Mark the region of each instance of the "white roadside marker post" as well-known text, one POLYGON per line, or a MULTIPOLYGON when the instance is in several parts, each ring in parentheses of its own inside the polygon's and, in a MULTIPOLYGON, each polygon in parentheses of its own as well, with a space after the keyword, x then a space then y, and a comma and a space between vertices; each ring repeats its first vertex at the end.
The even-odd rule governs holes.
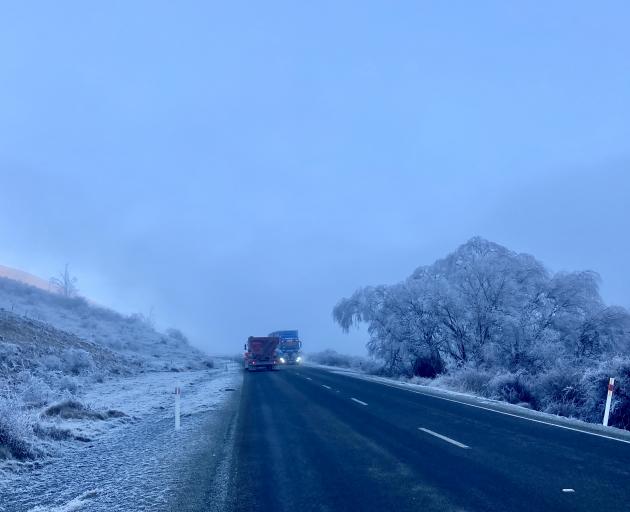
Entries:
POLYGON ((608 427, 609 416, 612 396, 614 388, 614 383, 615 379, 610 377, 609 381, 605 409, 603 421, 603 425, 608 427))
POLYGON ((180 430, 180 407, 181 391, 181 387, 179 382, 178 382, 175 389, 175 430, 180 430))

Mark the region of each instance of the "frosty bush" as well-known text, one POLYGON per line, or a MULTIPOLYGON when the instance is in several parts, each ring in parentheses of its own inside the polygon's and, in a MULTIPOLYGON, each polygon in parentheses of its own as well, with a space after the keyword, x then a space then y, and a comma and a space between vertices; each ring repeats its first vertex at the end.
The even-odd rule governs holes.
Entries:
POLYGON ((587 398, 587 390, 583 384, 582 379, 582 375, 574 368, 565 365, 556 367, 536 379, 533 385, 533 393, 537 400, 540 409, 546 412, 577 418, 584 417, 584 410, 587 398))
POLYGON ((522 374, 505 372, 496 375, 488 382, 488 393, 491 398, 506 401, 513 404, 522 403, 526 403, 535 406, 536 402, 535 398, 527 381, 522 374))
POLYGON ((0 396, 0 458, 4 452, 5 456, 9 456, 20 460, 27 459, 34 459, 39 453, 36 444, 34 429, 35 422, 32 416, 24 409, 22 405, 17 399, 10 397, 4 397, 0 396))
POLYGON ((72 377, 68 375, 57 375, 51 378, 51 380, 54 388, 61 392, 65 392, 73 395, 76 394, 79 389, 80 385, 76 378, 72 377))
POLYGON ((608 382, 611 376, 615 376, 615 386, 609 421, 609 425, 616 426, 620 428, 630 429, 630 356, 619 356, 608 361, 602 362, 597 368, 586 371, 582 379, 582 385, 586 390, 586 399, 583 409, 583 416, 590 421, 600 422, 603 416, 608 382))
POLYGON ((488 385, 494 374, 476 368, 468 367, 463 367, 435 379, 435 383, 454 390, 468 392, 482 396, 486 396, 488 392, 488 385))
POLYGON ((64 370, 70 373, 77 375, 85 371, 91 370, 94 366, 94 362, 90 353, 82 349, 71 348, 64 351, 62 356, 64 365, 64 370))
POLYGON ((62 370, 62 362, 60 358, 55 355, 49 354, 42 357, 40 361, 40 365, 46 370, 53 371, 62 370))
POLYGON ((50 386, 45 381, 38 377, 28 374, 28 376, 19 383, 17 388, 23 402, 30 407, 40 407, 47 404, 48 402, 54 398, 54 393, 50 386))
POLYGON ((166 332, 167 336, 176 344, 181 344, 183 345, 188 343, 188 340, 184 334, 178 329, 173 328, 169 328, 166 332))
POLYGON ((344 368, 348 368, 359 369, 371 373, 377 373, 380 368, 378 364, 373 361, 357 356, 352 356, 344 354, 341 354, 333 350, 328 349, 321 352, 308 354, 308 360, 319 364, 344 368))

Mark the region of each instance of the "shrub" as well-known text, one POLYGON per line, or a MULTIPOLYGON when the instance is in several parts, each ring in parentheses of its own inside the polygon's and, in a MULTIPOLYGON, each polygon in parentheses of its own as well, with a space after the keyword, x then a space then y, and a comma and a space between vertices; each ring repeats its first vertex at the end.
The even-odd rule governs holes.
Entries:
POLYGON ((34 419, 17 399, 10 397, 0 397, 0 452, 20 460, 36 458, 39 454, 35 441, 34 427, 35 423, 34 419))
POLYGON ((380 370, 381 366, 373 361, 359 356, 353 356, 339 353, 332 349, 328 349, 320 352, 314 353, 308 355, 308 360, 319 364, 344 368, 348 368, 359 369, 371 373, 376 373, 380 370))
POLYGON ((28 407, 40 407, 47 404, 54 397, 54 393, 50 386, 40 378, 29 374, 29 375, 22 383, 17 386, 22 400, 28 407))
POLYGON ((486 371, 477 368, 469 367, 463 367, 455 370, 436 378, 434 382, 438 387, 442 386, 459 391, 470 392, 477 395, 484 396, 488 396, 488 384, 494 375, 486 371))
POLYGON ((105 420, 113 418, 120 418, 128 416, 124 412, 117 410, 111 409, 104 412, 95 411, 90 406, 86 405, 79 401, 74 399, 66 399, 47 408, 43 413, 44 416, 53 417, 59 417, 65 419, 78 419, 105 420))
POLYGON ((94 411, 89 407, 74 399, 68 399, 48 407, 43 413, 45 416, 58 417, 65 419, 105 419, 105 415, 101 413, 94 411))
POLYGON ((34 432, 38 437, 43 438, 51 439, 57 441, 63 441, 75 438, 71 430, 63 428, 58 427, 53 425, 43 425, 37 422, 34 427, 34 432))
POLYGON ((179 344, 184 345, 189 343, 187 338, 179 329, 171 328, 170 328, 166 330, 166 332, 167 336, 177 344, 179 344))
POLYGON ((437 354, 433 355, 417 357, 413 364, 412 373, 413 371, 413 376, 427 378, 434 378, 445 371, 445 364, 441 357, 437 354))
POLYGON ((56 374, 50 377, 50 381, 53 388, 60 392, 68 393, 73 395, 77 393, 80 387, 75 377, 67 375, 56 374))
POLYGON ((40 365, 45 369, 51 371, 57 371, 62 369, 62 362, 60 358, 55 355, 50 355, 50 354, 42 357, 40 361, 40 365))
POLYGON ((619 356, 602 363, 597 368, 586 371, 582 379, 582 386, 587 390, 587 396, 583 411, 584 420, 595 422, 601 422, 603 417, 609 378, 615 377, 615 386, 609 420, 609 425, 621 428, 630 429, 630 356, 619 356))
POLYGON ((511 373, 507 372, 495 375, 488 384, 488 392, 491 398, 502 400, 513 404, 520 403, 527 403, 534 407, 537 405, 536 400, 528 383, 522 375, 517 373, 511 373))
POLYGON ((68 372, 77 375, 85 371, 90 370, 94 367, 94 362, 90 353, 82 349, 70 348, 72 349, 66 349, 63 353, 64 369, 68 372))
POLYGON ((533 386, 533 392, 542 411, 565 416, 579 418, 583 417, 585 404, 587 399, 587 391, 582 382, 580 374, 576 371, 564 366, 559 366, 538 377, 533 386))

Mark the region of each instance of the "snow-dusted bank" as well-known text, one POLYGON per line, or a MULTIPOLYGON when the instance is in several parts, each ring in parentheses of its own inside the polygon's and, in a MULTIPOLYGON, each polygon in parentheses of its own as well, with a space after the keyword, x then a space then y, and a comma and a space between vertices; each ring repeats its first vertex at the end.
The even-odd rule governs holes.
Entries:
POLYGON ((20 463, 5 461, 0 472, 0 512, 61 512, 79 510, 101 511, 150 510, 164 509, 177 493, 182 468, 203 440, 201 434, 220 412, 223 403, 240 388, 242 377, 240 365, 222 361, 219 369, 178 372, 158 372, 123 378, 116 381, 94 384, 82 394, 81 401, 90 415, 69 408, 65 417, 57 416, 47 421, 59 429, 71 432, 72 436, 57 447, 55 456, 34 462, 20 463), (182 386, 181 415, 181 430, 174 431, 174 392, 177 382, 182 386), (97 414, 104 411, 117 411, 111 419, 97 414))
POLYGON ((67 297, 0 277, 0 512, 60 512, 74 510, 145 510, 167 509, 167 503, 177 494, 178 468, 203 444, 213 443, 212 423, 221 416, 216 410, 240 387, 241 368, 227 360, 209 357, 190 345, 179 330, 157 331, 151 320, 141 315, 126 316, 95 305, 80 297, 67 297), (176 385, 181 387, 181 429, 176 432, 174 426, 174 394, 176 385))
POLYGON ((81 297, 65 297, 4 278, 0 278, 0 461, 7 461, 6 465, 35 464, 49 456, 55 456, 58 446, 66 442, 88 442, 91 436, 66 427, 57 420, 91 418, 105 425, 129 420, 129 415, 114 406, 110 407, 87 396, 102 385, 103 396, 107 396, 106 388, 124 378, 158 372, 175 373, 187 370, 210 369, 215 362, 189 344, 181 332, 171 328, 164 333, 158 332, 149 320, 140 315, 124 316, 114 311, 93 305, 81 297))

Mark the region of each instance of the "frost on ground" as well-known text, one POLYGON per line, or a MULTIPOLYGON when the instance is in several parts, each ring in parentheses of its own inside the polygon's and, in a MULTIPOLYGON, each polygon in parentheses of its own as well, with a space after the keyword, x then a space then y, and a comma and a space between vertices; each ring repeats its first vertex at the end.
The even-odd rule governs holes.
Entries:
POLYGON ((174 372, 212 367, 214 363, 198 350, 191 346, 181 332, 171 328, 164 333, 157 332, 149 320, 140 316, 126 316, 91 304, 79 297, 68 298, 0 277, 0 461, 36 461, 54 454, 58 443, 68 441, 90 441, 85 435, 75 436, 72 430, 60 427, 53 418, 66 419, 88 417, 105 420, 121 419, 119 412, 84 400, 83 394, 94 385, 117 381, 122 377, 137 376, 156 371, 174 372))
POLYGON ((212 412, 238 383, 238 374, 232 365, 215 367, 216 362, 190 345, 184 335, 176 329, 158 332, 150 319, 140 315, 126 316, 90 303, 81 297, 65 297, 0 277, 0 512, 96 510, 158 510, 171 494, 174 471, 199 441, 196 429, 207 424, 215 416, 212 412), (182 388, 182 430, 175 434, 173 415, 174 388, 177 384, 182 388))
POLYGON ((240 387, 242 376, 238 365, 222 362, 220 369, 174 373, 150 373, 93 385, 81 398, 91 411, 120 411, 120 415, 108 421, 88 416, 64 418, 54 414, 48 421, 56 427, 89 440, 82 443, 67 442, 61 454, 18 471, 0 472, 0 512, 62 512, 78 510, 104 511, 164 510, 177 491, 178 474, 195 450, 205 426, 218 407, 240 387), (181 410, 182 414, 181 431, 174 431, 174 388, 178 383, 182 387, 181 410))

